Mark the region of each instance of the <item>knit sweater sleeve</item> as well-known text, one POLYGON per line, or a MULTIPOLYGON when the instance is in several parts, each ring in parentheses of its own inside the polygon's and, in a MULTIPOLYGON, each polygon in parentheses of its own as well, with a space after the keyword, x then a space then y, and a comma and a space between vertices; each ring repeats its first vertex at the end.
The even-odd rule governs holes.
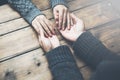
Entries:
POLYGON ((50 2, 53 9, 55 6, 60 4, 61 5, 65 5, 67 8, 67 4, 66 0, 50 0, 50 2))
POLYGON ((24 18, 27 22, 31 24, 34 18, 39 15, 43 13, 33 4, 31 0, 7 0, 10 5, 17 11, 21 14, 22 18, 23 16, 24 18))
POLYGON ((75 50, 75 55, 79 58, 86 62, 86 64, 87 64, 93 68, 94 70, 99 64, 99 63, 103 62, 102 61, 114 58, 114 56, 117 56, 115 54, 111 54, 113 53, 111 52, 97 39, 89 32, 84 32, 77 40, 74 44, 73 46, 74 52, 75 50))
POLYGON ((82 75, 79 71, 79 69, 76 64, 72 54, 71 53, 70 49, 66 46, 61 46, 57 48, 56 48, 53 50, 47 53, 46 54, 47 59, 49 64, 49 67, 53 76, 53 80, 83 80, 82 75))

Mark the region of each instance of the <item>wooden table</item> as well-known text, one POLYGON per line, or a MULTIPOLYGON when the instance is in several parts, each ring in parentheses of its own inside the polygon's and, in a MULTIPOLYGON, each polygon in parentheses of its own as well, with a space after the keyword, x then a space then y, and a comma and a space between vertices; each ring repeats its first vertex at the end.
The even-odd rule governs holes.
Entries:
MULTIPOLYGON (((5 77, 9 77, 11 75, 9 74, 14 74, 16 76, 16 80, 50 80, 53 78, 52 77, 48 68, 48 64, 45 56, 44 53, 39 45, 39 43, 35 33, 31 26, 15 11, 7 4, 0 6, 0 80, 5 80, 5 77)), ((84 20, 86 29, 87 30, 91 32, 97 38, 110 50, 118 54, 120 53, 120 16, 119 9, 115 6, 114 5, 115 0, 67 0, 68 2, 69 7, 70 11, 74 13, 75 15, 84 20)), ((49 1, 47 0, 33 0, 33 1, 42 12, 47 15, 47 18, 54 22, 52 11, 49 5, 49 1)), ((92 70, 83 62, 75 58, 77 62, 78 66, 80 70, 83 74, 85 80, 89 80, 90 74, 91 76, 92 70)), ((66 40, 65 40, 58 34, 61 44, 65 44, 69 45, 66 40)))

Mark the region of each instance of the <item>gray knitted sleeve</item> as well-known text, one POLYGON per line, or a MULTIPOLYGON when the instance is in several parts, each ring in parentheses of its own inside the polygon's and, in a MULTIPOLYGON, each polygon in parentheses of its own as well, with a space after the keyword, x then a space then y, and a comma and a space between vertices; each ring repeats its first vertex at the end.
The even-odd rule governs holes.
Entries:
POLYGON ((50 2, 53 9, 56 5, 65 5, 67 8, 67 4, 66 0, 50 0, 50 2))
POLYGON ((43 14, 32 2, 31 0, 7 0, 8 2, 11 6, 12 7, 21 14, 21 15, 27 22, 31 24, 33 19, 37 16, 41 14, 43 14))

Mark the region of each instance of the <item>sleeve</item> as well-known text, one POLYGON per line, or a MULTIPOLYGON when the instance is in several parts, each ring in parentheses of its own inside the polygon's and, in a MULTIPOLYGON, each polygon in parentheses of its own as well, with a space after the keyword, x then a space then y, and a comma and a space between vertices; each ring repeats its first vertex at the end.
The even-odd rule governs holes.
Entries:
POLYGON ((31 0, 7 0, 8 2, 11 6, 12 7, 21 14, 22 17, 30 24, 32 24, 33 19, 37 16, 41 14, 43 14, 32 2, 31 0))
POLYGON ((119 77, 120 71, 120 60, 114 60, 110 61, 105 61, 99 64, 99 65, 95 71, 92 75, 90 80, 120 80, 120 75, 119 77))
POLYGON ((77 39, 78 40, 74 43, 73 48, 75 52, 75 55, 79 58, 86 62, 86 64, 90 66, 91 68, 95 69, 99 64, 100 63, 105 60, 109 60, 110 59, 111 60, 115 58, 116 58, 117 55, 116 55, 111 52, 97 39, 89 32, 85 32, 77 39))
POLYGON ((64 0, 50 0, 51 6, 53 8, 57 5, 66 5, 64 6, 68 7, 67 4, 68 3, 64 0))
POLYGON ((47 59, 49 64, 49 67, 53 76, 53 80, 83 80, 82 75, 80 72, 78 67, 77 66, 72 54, 70 50, 67 46, 61 46, 57 48, 56 48, 53 50, 47 53, 46 54, 47 59))

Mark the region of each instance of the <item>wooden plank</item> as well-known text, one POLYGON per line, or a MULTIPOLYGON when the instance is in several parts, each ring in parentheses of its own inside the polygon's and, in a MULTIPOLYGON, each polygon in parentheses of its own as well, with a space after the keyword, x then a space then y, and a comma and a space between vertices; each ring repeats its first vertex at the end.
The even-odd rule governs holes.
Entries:
POLYGON ((27 22, 24 22, 26 21, 22 18, 18 18, 20 19, 13 20, 6 23, 0 24, 0 35, 3 35, 16 30, 19 29, 23 28, 29 25, 27 22))
POLYGON ((103 1, 103 2, 90 6, 84 9, 79 10, 74 12, 75 14, 76 15, 80 18, 84 20, 86 28, 87 29, 89 29, 97 26, 111 21, 114 20, 118 19, 119 17, 120 19, 120 15, 116 12, 112 6, 113 5, 107 5, 110 3, 106 1, 103 1))
MULTIPOLYGON (((0 7, 1 13, 0 16, 3 16, 0 18, 0 23, 2 23, 13 19, 19 18, 21 16, 15 11, 12 8, 11 9, 9 5, 5 5, 0 7), (10 15, 9 13, 11 13, 10 15)), ((41 3, 41 1, 44 3, 45 3, 45 5, 43 4, 39 6, 38 6, 39 9, 43 9, 43 10, 46 10, 46 4, 48 6, 48 3, 46 3, 46 0, 45 1, 40 0, 38 2, 36 0, 32 2, 36 3, 36 5, 39 5, 39 3, 41 3)), ((69 2, 68 2, 68 5, 71 5, 73 3, 74 4, 75 2, 81 2, 81 4, 83 3, 82 0, 79 1, 79 0, 74 0, 74 1, 71 1, 71 3, 70 3, 70 0, 68 0, 69 2)), ((84 7, 84 4, 86 5, 88 1, 94 2, 95 1, 95 2, 99 0, 87 0, 86 3, 84 2, 83 6, 80 7, 84 7)), ((74 7, 77 7, 78 5, 73 7, 70 7, 70 9, 74 10, 74 8, 77 9, 77 8, 74 7)), ((50 11, 50 9, 48 11, 50 11)), ((45 11, 44 11, 45 12, 45 11)), ((48 15, 47 15, 48 16, 48 15)), ((49 17, 48 18, 49 18, 49 17)))
POLYGON ((14 19, 21 17, 20 16, 18 13, 11 8, 10 7, 9 5, 2 5, 4 6, 0 6, 0 15, 1 19, 0 17, 0 23, 14 19))
MULTIPOLYGON (((85 23, 86 27, 86 29, 89 29, 105 23, 111 21, 115 20, 119 18, 119 14, 118 14, 113 10, 112 6, 106 5, 109 3, 105 1, 100 3, 99 3, 88 7, 83 9, 78 10, 74 12, 78 17, 83 19, 85 23)), ((1 29, 0 27, 1 32, 0 34, 4 34, 10 31, 13 31, 21 28, 26 26, 28 24, 21 19, 19 23, 21 24, 25 24, 25 26, 20 26, 16 23, 18 23, 18 21, 12 21, 9 22, 4 24, 0 24, 0 25, 1 29), (12 26, 14 27, 9 27, 12 26), (12 23, 14 22, 14 24, 12 23)), ((49 19, 52 18, 53 14, 52 16, 52 13, 50 9, 43 11, 44 15, 45 13, 49 19)))
POLYGON ((81 74, 82 73, 84 80, 90 80, 91 75, 93 71, 87 66, 86 66, 80 69, 81 74))
POLYGON ((38 8, 41 10, 45 10, 50 8, 50 5, 49 0, 32 0, 32 1, 37 7, 38 8))
POLYGON ((4 36, 0 37, 0 53, 3 53, 1 54, 0 54, 0 58, 2 58, 6 56, 12 55, 18 53, 25 52, 23 51, 29 50, 36 47, 39 47, 39 42, 38 44, 37 38, 35 34, 31 28, 29 27, 30 28, 26 28, 22 30, 18 31, 15 32, 4 36))
POLYGON ((116 9, 119 13, 120 15, 120 9, 119 5, 120 1, 118 0, 107 0, 111 2, 110 6, 111 4, 115 7, 113 8, 116 9))
POLYGON ((113 52, 117 53, 120 52, 120 43, 119 45, 120 41, 120 35, 119 37, 120 33, 120 25, 119 27, 120 23, 120 20, 117 21, 113 22, 112 22, 105 25, 100 26, 96 28, 94 28, 90 30, 96 38, 97 38, 102 41, 105 46, 110 50, 113 52))
POLYGON ((70 11, 72 11, 76 10, 90 6, 99 2, 102 2, 102 0, 75 0, 77 1, 73 1, 69 2, 69 5, 68 6, 70 11))
POLYGON ((43 51, 40 49, 33 51, 29 53, 19 56, 8 61, 1 63, 0 64, 0 80, 5 80, 5 77, 9 76, 10 74, 7 73, 13 72, 16 77, 17 80, 40 80, 38 79, 42 80, 46 80, 50 79, 51 80, 51 75, 48 68, 48 64, 45 56, 43 56, 43 51))

